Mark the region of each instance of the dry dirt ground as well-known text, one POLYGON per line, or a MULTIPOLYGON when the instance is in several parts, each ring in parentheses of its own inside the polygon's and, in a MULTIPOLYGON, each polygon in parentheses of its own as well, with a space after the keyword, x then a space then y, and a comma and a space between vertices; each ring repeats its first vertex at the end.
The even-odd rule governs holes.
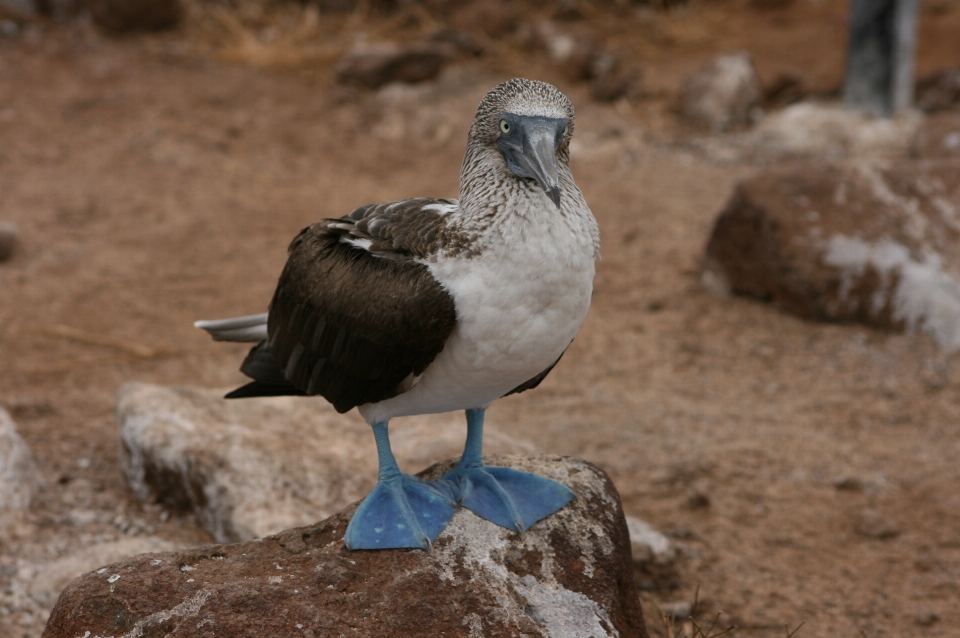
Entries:
MULTIPOLYGON (((488 418, 549 452, 586 457, 612 474, 628 512, 665 532, 683 549, 678 587, 643 593, 652 635, 664 635, 656 602, 691 601, 699 589, 701 618, 723 611, 738 636, 783 636, 803 621, 798 637, 960 635, 960 358, 943 354, 926 338, 802 321, 750 300, 712 297, 698 283, 699 259, 714 218, 737 181, 757 170, 753 163, 713 160, 676 138, 668 101, 684 76, 717 51, 748 48, 765 82, 784 72, 801 72, 809 88, 828 92, 841 82, 846 2, 798 0, 781 8, 755 9, 759 2, 700 3, 665 14, 640 12, 627 19, 592 18, 601 36, 641 64, 646 95, 612 105, 593 104, 585 87, 570 82, 543 57, 509 45, 477 60, 461 60, 425 86, 365 92, 335 87, 323 55, 290 68, 260 67, 218 42, 205 46, 191 29, 164 35, 109 39, 88 27, 39 25, 0 40, 0 218, 20 225, 23 246, 11 261, 0 265, 0 403, 11 412, 48 481, 27 518, 0 541, 0 604, 24 566, 81 554, 96 543, 149 533, 177 544, 210 542, 189 517, 134 502, 119 475, 114 394, 125 380, 222 388, 242 381, 236 369, 245 347, 213 344, 191 321, 261 311, 270 297, 290 238, 305 224, 367 203, 418 195, 455 196, 466 130, 481 94, 500 80, 519 74, 555 81, 579 109, 573 171, 600 223, 604 240, 592 310, 579 338, 540 389, 495 403, 488 418), (140 354, 120 339, 149 347, 140 354)), ((956 62, 960 6, 924 2, 920 73, 956 62)), ((39 636, 47 609, 0 605, 0 636, 39 636)), ((366 26, 355 20, 329 26, 340 34, 366 26)))

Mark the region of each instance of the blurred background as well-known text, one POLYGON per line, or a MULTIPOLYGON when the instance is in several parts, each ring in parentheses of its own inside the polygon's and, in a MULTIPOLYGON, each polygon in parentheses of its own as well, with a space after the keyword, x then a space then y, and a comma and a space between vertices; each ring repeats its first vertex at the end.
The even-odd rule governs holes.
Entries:
MULTIPOLYGON (((245 346, 213 344, 192 321, 265 311, 295 232, 316 219, 345 215, 362 204, 414 196, 455 197, 467 129, 480 99, 493 85, 517 75, 553 82, 572 99, 578 114, 570 165, 602 229, 602 247, 591 314, 571 349, 539 389, 496 402, 488 416, 499 451, 539 451, 584 457, 609 472, 620 491, 634 537, 634 565, 651 636, 693 635, 690 615, 736 625, 737 636, 796 636, 960 636, 960 212, 960 0, 847 2, 830 0, 406 0, 210 0, 0 0, 0 636, 38 637, 62 587, 83 572, 133 554, 248 538, 318 519, 364 494, 374 474, 330 496, 299 453, 315 435, 308 409, 270 451, 269 464, 242 447, 248 434, 191 439, 185 457, 137 476, 130 459, 155 452, 116 412, 117 391, 126 381, 217 390, 238 385, 245 346), (258 523, 211 524, 213 504, 183 491, 191 480, 255 516, 258 523), (256 490, 213 471, 179 476, 177 466, 203 467, 204 459, 248 477, 266 471, 263 503, 242 502, 256 490), (303 521, 270 506, 296 492, 303 521)), ((401 456, 411 473, 457 452, 463 432, 458 416, 411 423, 409 432, 451 444, 401 456)), ((342 454, 372 456, 373 440, 356 414, 343 416, 358 434, 342 454)))

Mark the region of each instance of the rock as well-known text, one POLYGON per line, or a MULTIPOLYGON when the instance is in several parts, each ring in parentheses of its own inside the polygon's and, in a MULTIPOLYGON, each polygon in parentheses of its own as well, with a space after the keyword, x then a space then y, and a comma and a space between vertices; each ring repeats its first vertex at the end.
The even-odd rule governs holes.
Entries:
MULTIPOLYGON (((341 542, 354 505, 315 526, 297 528, 259 541, 133 558, 77 579, 62 594, 45 629, 44 638, 75 638, 79 636, 170 635, 186 638, 216 634, 240 638, 248 636, 462 636, 642 637, 647 636, 630 566, 628 533, 617 493, 608 477, 594 466, 575 458, 545 457, 490 457, 487 463, 531 470, 567 484, 576 493, 576 501, 519 536, 460 509, 430 550, 347 551, 341 542)), ((420 476, 436 479, 453 465, 449 462, 430 468, 420 476)))
POLYGON ((548 21, 544 21, 536 25, 533 31, 533 45, 546 52, 551 61, 557 64, 567 79, 575 82, 586 81, 604 73, 614 70, 618 62, 617 58, 603 52, 590 34, 548 21))
POLYGON ((38 12, 37 4, 32 0, 0 0, 0 17, 25 20, 30 18, 38 12))
POLYGON ((806 97, 807 93, 802 75, 795 73, 781 73, 767 86, 763 88, 763 108, 771 110, 781 108, 800 101, 806 97))
POLYGON ((852 163, 829 165, 814 163, 767 170, 740 184, 716 221, 706 249, 701 282, 716 293, 730 292, 758 298, 805 318, 829 321, 856 321, 886 329, 930 334, 947 353, 960 349, 960 162, 914 162, 904 162, 884 170, 864 164, 852 163))
POLYGON ((535 45, 544 50, 552 60, 558 65, 569 80, 577 82, 585 81, 592 83, 591 96, 598 101, 612 101, 620 98, 633 91, 636 84, 635 73, 631 73, 623 69, 618 56, 598 46, 595 41, 588 33, 579 32, 548 21, 538 23, 533 32, 535 45))
POLYGON ((87 9, 88 0, 36 0, 36 4, 38 12, 46 17, 61 22, 75 17, 87 9))
POLYGON ((787 156, 833 159, 856 157, 874 160, 880 156, 905 156, 922 120, 918 111, 904 110, 892 118, 878 118, 845 109, 838 103, 800 102, 769 114, 753 129, 745 134, 743 143, 765 157, 776 158, 787 156))
POLYGON ((911 154, 916 157, 931 159, 938 158, 955 158, 960 159, 960 112, 942 112, 926 117, 917 130, 913 143, 911 154))
POLYGON ((44 481, 26 445, 17 432, 15 422, 4 409, 0 407, 0 525, 13 518, 10 514, 28 509, 34 496, 43 485, 44 481))
POLYGON ((156 537, 132 537, 86 546, 78 553, 45 563, 26 568, 17 574, 18 580, 25 583, 26 593, 36 604, 45 609, 52 607, 60 593, 72 580, 85 573, 132 556, 149 552, 171 551, 176 548, 173 543, 156 537))
POLYGON ((453 56, 453 46, 440 42, 426 42, 406 45, 391 44, 365 45, 357 47, 340 58, 333 68, 339 82, 357 84, 373 89, 392 82, 415 83, 435 78, 443 67, 453 56))
POLYGON ((450 24, 456 28, 468 32, 478 30, 486 37, 496 39, 504 37, 516 30, 518 23, 518 14, 514 5, 502 0, 482 0, 478 1, 462 3, 452 14, 450 18, 450 24))
POLYGON ((180 0, 86 0, 94 23, 103 28, 115 32, 163 30, 177 26, 183 17, 184 10, 180 0))
POLYGON ((859 492, 863 491, 864 487, 863 481, 859 478, 845 475, 841 475, 835 479, 834 484, 835 488, 842 491, 859 492))
POLYGON ((960 108, 960 68, 947 68, 934 73, 917 82, 915 102, 917 107, 926 112, 934 112, 960 108))
POLYGON ((760 84, 750 56, 744 52, 717 56, 687 79, 682 90, 680 101, 680 110, 683 117, 695 125, 717 132, 746 127, 752 123, 761 98, 760 84))
POLYGON ((924 627, 929 627, 936 623, 940 619, 937 613, 930 609, 925 607, 919 608, 914 617, 914 620, 917 625, 924 627))
POLYGON ((480 56, 484 52, 484 48, 469 32, 461 30, 447 28, 443 28, 434 33, 429 40, 451 47, 459 53, 474 57, 480 56))
POLYGON ((900 528, 896 522, 883 516, 876 512, 871 510, 866 510, 862 512, 856 525, 856 531, 861 535, 872 539, 885 540, 894 538, 900 534, 900 528))
POLYGON ((693 606, 690 602, 682 601, 678 601, 674 602, 668 602, 661 604, 661 608, 666 616, 676 620, 683 620, 691 617, 693 610, 693 606))
MULTIPOLYGON (((201 526, 219 542, 248 540, 325 518, 373 489, 377 472, 377 455, 370 428, 356 412, 340 415, 320 398, 286 397, 243 400, 223 400, 223 392, 127 383, 118 393, 117 409, 122 447, 121 470, 134 494, 141 500, 157 500, 172 508, 194 511, 201 526)), ((399 463, 405 471, 415 471, 443 458, 458 457, 464 444, 465 426, 462 415, 447 414, 395 420, 391 423, 391 443, 399 463)), ((516 441, 500 433, 494 424, 486 425, 485 449, 490 452, 534 452, 530 443, 516 441)))
POLYGON ((9 260, 16 249, 19 242, 19 230, 15 224, 8 222, 0 222, 0 263, 9 260))
POLYGON ((642 590, 666 590, 675 588, 679 585, 680 577, 677 568, 677 550, 666 536, 653 528, 644 521, 628 516, 626 519, 629 533, 637 587, 642 590))

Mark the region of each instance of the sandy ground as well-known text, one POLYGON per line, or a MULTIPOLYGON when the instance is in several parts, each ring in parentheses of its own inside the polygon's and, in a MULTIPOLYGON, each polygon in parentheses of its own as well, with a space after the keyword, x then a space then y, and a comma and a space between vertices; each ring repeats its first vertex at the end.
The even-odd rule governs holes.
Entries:
MULTIPOLYGON (((551 452, 585 457, 612 474, 628 512, 668 534, 682 549, 679 587, 643 592, 652 635, 664 634, 656 603, 701 600, 700 618, 723 611, 740 636, 783 636, 803 621, 798 637, 960 635, 960 358, 943 354, 926 338, 801 321, 756 302, 710 296, 698 283, 699 261, 711 224, 736 182, 758 169, 753 163, 714 160, 687 143, 668 105, 683 76, 717 51, 751 49, 763 81, 796 70, 817 91, 836 89, 842 76, 845 3, 797 0, 785 9, 748 10, 745 1, 687 8, 664 16, 641 12, 635 22, 595 19, 611 46, 640 60, 647 97, 605 106, 590 101, 587 87, 570 83, 542 55, 526 60, 512 49, 451 66, 436 83, 363 92, 333 86, 325 61, 288 70, 223 60, 215 50, 190 47, 191 33, 112 39, 84 27, 42 27, 0 41, 0 219, 19 224, 23 244, 13 260, 0 266, 0 403, 11 412, 48 481, 32 511, 0 541, 0 636, 39 636, 48 610, 13 594, 31 567, 83 555, 98 544, 143 536, 183 545, 210 541, 190 518, 133 502, 117 470, 116 389, 127 380, 221 388, 243 380, 236 368, 246 348, 212 343, 191 325, 192 320, 262 311, 272 292, 290 238, 305 224, 366 203, 419 195, 455 196, 465 134, 480 96, 495 83, 515 75, 539 77, 561 85, 579 109, 573 171, 602 228, 603 243, 592 310, 578 339, 540 389, 495 403, 488 418, 551 452), (90 335, 107 335, 155 349, 142 357, 123 343, 103 345, 90 335)), ((920 73, 960 60, 951 30, 960 23, 957 2, 925 3, 920 73)))

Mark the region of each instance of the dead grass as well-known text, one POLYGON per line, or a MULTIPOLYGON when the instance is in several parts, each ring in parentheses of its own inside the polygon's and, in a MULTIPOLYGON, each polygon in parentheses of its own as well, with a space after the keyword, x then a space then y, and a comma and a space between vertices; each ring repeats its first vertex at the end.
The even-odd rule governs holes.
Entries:
MULTIPOLYGON (((657 614, 663 626, 662 633, 663 638, 719 638, 738 629, 736 625, 723 622, 724 612, 718 612, 711 618, 699 614, 701 604, 698 587, 695 592, 693 604, 687 617, 679 617, 667 612, 659 603, 654 602, 657 608, 657 614)), ((786 638, 794 638, 806 622, 802 620, 792 631, 789 624, 783 624, 783 630, 786 638)))
POLYGON ((333 61, 344 50, 341 42, 331 41, 322 27, 320 13, 316 5, 302 5, 291 3, 261 4, 254 10, 190 2, 188 6, 187 32, 193 41, 209 48, 219 58, 225 61, 242 63, 261 68, 288 68, 333 61))

